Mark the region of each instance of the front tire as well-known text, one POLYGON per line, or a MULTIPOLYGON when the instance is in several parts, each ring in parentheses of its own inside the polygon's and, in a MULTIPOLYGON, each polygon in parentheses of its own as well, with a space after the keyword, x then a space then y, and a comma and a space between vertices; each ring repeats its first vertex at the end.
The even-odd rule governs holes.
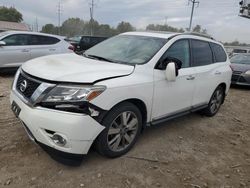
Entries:
POLYGON ((225 96, 224 88, 222 86, 218 86, 220 87, 217 87, 212 96, 208 105, 208 107, 203 110, 204 115, 209 116, 207 117, 211 117, 215 115, 216 115, 220 108, 225 96))
POLYGON ((133 104, 128 102, 124 102, 113 108, 104 119, 102 124, 106 127, 104 131, 99 135, 96 141, 96 148, 99 153, 107 157, 113 158, 118 157, 126 153, 133 147, 137 140, 141 132, 142 126, 142 116, 140 110, 133 104))

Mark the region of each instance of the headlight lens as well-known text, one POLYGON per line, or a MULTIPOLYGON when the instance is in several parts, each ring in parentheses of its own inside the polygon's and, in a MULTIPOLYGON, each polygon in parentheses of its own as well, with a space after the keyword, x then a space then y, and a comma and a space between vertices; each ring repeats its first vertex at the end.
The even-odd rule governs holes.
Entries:
POLYGON ((54 88, 47 94, 42 102, 73 102, 86 101, 90 101, 92 100, 101 94, 106 88, 105 86, 90 86, 86 87, 76 86, 69 86, 59 85, 54 88))
POLYGON ((244 74, 250 75, 250 70, 249 70, 244 74))

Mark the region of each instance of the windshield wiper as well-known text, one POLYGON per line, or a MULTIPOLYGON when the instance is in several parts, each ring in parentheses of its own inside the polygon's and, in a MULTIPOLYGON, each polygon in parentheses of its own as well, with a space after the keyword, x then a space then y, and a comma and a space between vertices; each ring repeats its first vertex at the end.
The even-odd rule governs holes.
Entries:
POLYGON ((120 62, 106 58, 94 55, 83 54, 85 57, 99 60, 104 61, 110 62, 113 63, 122 63, 120 62))

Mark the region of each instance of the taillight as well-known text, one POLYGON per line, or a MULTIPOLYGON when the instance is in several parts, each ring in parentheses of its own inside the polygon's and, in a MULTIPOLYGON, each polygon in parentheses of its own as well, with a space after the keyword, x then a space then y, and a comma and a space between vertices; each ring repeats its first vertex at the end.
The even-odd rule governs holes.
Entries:
POLYGON ((73 47, 72 45, 68 47, 68 49, 74 51, 75 50, 74 45, 73 47))

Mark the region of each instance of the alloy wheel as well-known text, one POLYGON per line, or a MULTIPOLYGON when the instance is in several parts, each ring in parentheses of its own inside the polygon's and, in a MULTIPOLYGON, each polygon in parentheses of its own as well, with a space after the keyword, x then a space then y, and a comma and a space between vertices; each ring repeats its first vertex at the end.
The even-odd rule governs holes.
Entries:
POLYGON ((130 111, 125 111, 127 112, 123 112, 116 117, 109 128, 108 134, 107 137, 108 145, 111 150, 115 152, 119 152, 124 150, 129 146, 131 145, 135 138, 138 130, 139 125, 138 118, 134 113, 130 111))
POLYGON ((223 93, 221 89, 218 89, 214 94, 211 101, 210 108, 210 109, 212 113, 216 113, 218 111, 223 100, 223 93))

